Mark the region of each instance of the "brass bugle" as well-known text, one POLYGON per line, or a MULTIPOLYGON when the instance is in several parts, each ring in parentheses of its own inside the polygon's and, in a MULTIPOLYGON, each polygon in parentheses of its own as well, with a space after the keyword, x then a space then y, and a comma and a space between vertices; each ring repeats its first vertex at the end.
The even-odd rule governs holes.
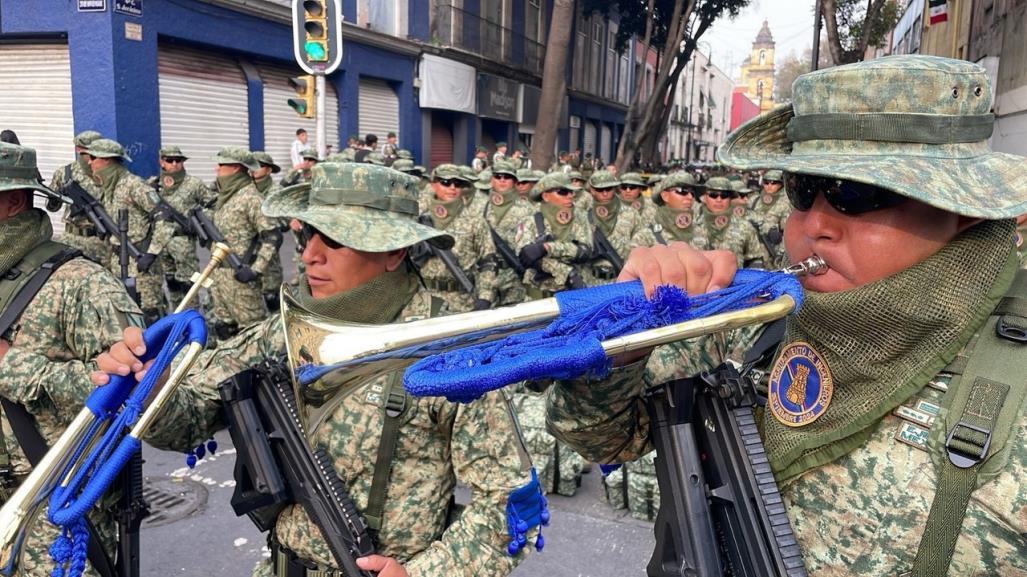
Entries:
MULTIPOLYGON (((81 445, 90 445, 105 433, 106 427, 102 427, 91 437, 87 436, 97 419, 91 410, 83 408, 73 420, 0 510, 0 574, 10 576, 17 572, 22 544, 41 507, 46 503, 53 489, 66 478, 63 473, 67 470, 69 477, 78 465, 69 461, 81 445)), ((137 439, 142 438, 173 394, 174 390, 202 351, 202 347, 196 343, 190 343, 183 358, 174 369, 166 385, 155 395, 128 434, 137 439)), ((206 286, 211 274, 227 257, 232 250, 223 243, 214 243, 211 248, 211 258, 204 270, 194 276, 193 284, 175 310, 176 313, 185 310, 195 297, 201 287, 206 286)), ((89 451, 81 451, 84 456, 89 451)))

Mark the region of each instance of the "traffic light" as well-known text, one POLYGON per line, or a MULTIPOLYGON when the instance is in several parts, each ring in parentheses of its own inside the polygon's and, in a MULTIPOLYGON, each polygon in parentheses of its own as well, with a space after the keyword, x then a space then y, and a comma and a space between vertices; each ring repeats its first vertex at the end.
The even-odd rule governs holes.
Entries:
POLYGON ((294 53, 297 61, 304 70, 312 74, 328 74, 336 68, 341 60, 341 14, 338 2, 341 0, 293 0, 294 53))
POLYGON ((301 116, 305 118, 313 118, 315 114, 315 81, 314 77, 310 75, 294 77, 288 79, 289 84, 296 92, 299 97, 287 99, 289 106, 301 116))

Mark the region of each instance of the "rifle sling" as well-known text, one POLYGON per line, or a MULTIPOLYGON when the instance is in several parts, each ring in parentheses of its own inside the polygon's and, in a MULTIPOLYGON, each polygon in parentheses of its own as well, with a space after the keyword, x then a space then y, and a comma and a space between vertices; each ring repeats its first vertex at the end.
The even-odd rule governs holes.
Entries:
POLYGON ((402 371, 397 371, 392 374, 383 392, 383 424, 367 506, 363 512, 369 528, 377 533, 382 529, 384 508, 387 495, 388 484, 391 474, 394 455, 403 418, 409 407, 411 400, 401 385, 402 371))

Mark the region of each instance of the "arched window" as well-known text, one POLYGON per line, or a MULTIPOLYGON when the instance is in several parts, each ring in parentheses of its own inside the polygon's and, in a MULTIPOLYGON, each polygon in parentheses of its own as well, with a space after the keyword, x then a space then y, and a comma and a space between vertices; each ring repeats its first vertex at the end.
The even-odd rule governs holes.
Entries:
POLYGON ((765 50, 760 50, 759 55, 759 63, 760 65, 764 65, 766 60, 766 54, 765 50))

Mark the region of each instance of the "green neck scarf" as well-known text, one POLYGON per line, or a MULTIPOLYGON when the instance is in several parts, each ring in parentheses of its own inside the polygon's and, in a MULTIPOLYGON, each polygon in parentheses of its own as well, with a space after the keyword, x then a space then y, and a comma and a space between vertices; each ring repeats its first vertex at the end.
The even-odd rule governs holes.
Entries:
POLYGON ((81 155, 77 161, 79 167, 84 173, 86 175, 92 177, 92 170, 87 157, 84 160, 81 155))
POLYGON ((622 203, 614 198, 605 203, 597 203, 593 206, 592 211, 596 220, 596 224, 608 238, 616 224, 622 203), (600 207, 605 208, 601 212, 600 207), (605 216, 600 215, 605 212, 605 216))
POLYGON ((179 187, 184 180, 186 176, 185 170, 181 170, 176 172, 167 172, 162 170, 160 174, 160 187, 162 192, 166 191, 169 192, 173 191, 179 187), (167 179, 170 177, 171 182, 169 185, 167 179))
POLYGON ((268 176, 253 181, 257 189, 261 194, 264 197, 271 188, 273 184, 273 181, 269 174, 268 176))
POLYGON ((615 195, 620 201, 622 205, 633 208, 641 213, 645 208, 646 199, 643 195, 639 195, 635 200, 631 201, 623 198, 619 195, 615 195))
POLYGON ((502 222, 506 215, 515 203, 520 197, 515 187, 504 193, 500 193, 494 190, 490 190, 490 203, 493 205, 491 209, 495 215, 497 223, 502 222), (493 201, 500 198, 502 202, 498 204, 493 201))
POLYGON ((34 248, 41 243, 51 239, 53 232, 49 218, 45 212, 39 209, 32 208, 0 221, 0 275, 5 274, 20 261, 34 248))
POLYGON ((694 216, 691 208, 683 209, 675 209, 665 205, 657 206, 656 213, 656 221, 661 227, 663 235, 668 242, 674 240, 688 242, 693 238, 695 229, 694 216))
POLYGON ((128 170, 119 163, 115 162, 93 173, 94 181, 107 193, 111 193, 114 189, 122 176, 128 170))
POLYGON ((219 176, 216 180, 218 195, 215 209, 219 209, 237 192, 253 181, 249 173, 244 170, 228 176, 219 176))
POLYGON ((715 213, 703 207, 702 214, 702 223, 710 243, 711 248, 718 246, 718 243, 723 240, 730 226, 732 214, 731 209, 715 213))
POLYGON ((418 277, 403 264, 396 271, 386 272, 355 288, 333 295, 321 298, 313 298, 306 277, 301 275, 299 285, 295 293, 298 301, 305 310, 330 318, 342 321, 366 324, 385 324, 394 322, 418 290, 418 277))
POLYGON ((463 198, 459 196, 453 200, 449 201, 442 201, 433 196, 429 204, 429 209, 433 225, 437 229, 442 230, 446 230, 450 225, 462 212, 466 204, 463 198))
POLYGON ((574 216, 574 208, 565 208, 546 202, 542 202, 540 208, 545 220, 548 230, 552 235, 556 241, 563 242, 571 240, 572 225, 574 216), (561 216, 560 218, 567 221, 561 223, 557 216, 562 214, 570 216, 561 216))
MULTIPOLYGON (((829 404, 816 420, 797 428, 784 425, 771 413, 776 399, 788 398, 797 381, 775 395, 776 374, 802 374, 798 364, 785 367, 779 355, 770 378, 771 398, 763 420, 764 439, 769 459, 779 481, 784 482, 812 468, 834 461, 864 443, 881 418, 919 390, 954 358, 986 319, 1011 285, 1018 263, 1010 239, 1014 226, 1012 220, 983 222, 968 229, 931 257, 888 278, 848 291, 832 293, 807 292, 801 309, 789 319, 780 353, 789 351, 789 344, 806 343, 814 349, 829 373, 833 385, 829 404)), ((818 374, 822 392, 825 373, 818 374)), ((802 408, 812 405, 807 396, 802 408)))

